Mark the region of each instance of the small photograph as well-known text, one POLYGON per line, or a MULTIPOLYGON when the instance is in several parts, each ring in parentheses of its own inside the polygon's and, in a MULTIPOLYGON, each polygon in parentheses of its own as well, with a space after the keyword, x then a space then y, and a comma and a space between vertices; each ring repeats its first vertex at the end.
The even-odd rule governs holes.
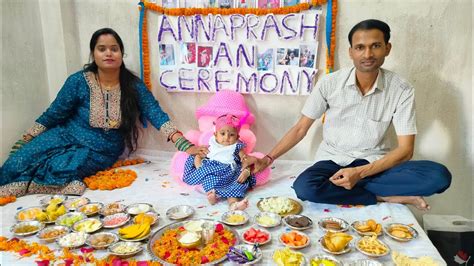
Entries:
POLYGON ((299 66, 299 48, 295 48, 297 49, 289 49, 288 48, 287 53, 289 60, 289 65, 292 66, 299 66))
POLYGON ((237 0, 236 7, 239 8, 254 8, 256 7, 255 3, 256 5, 256 0, 237 0))
POLYGON ((273 70, 274 61, 273 54, 274 49, 267 49, 262 53, 258 53, 257 56, 257 70, 260 71, 269 71, 273 70))
POLYGON ((289 65, 289 58, 287 54, 287 48, 278 48, 277 51, 277 65, 289 65))
POLYGON ((258 0, 258 8, 279 8, 280 6, 280 0, 258 0))
POLYGON ((314 68, 315 66, 317 47, 317 45, 300 45, 300 53, 301 51, 300 57, 300 61, 299 66, 302 67, 314 68))
POLYGON ((175 65, 174 46, 171 44, 160 44, 159 46, 160 62, 160 66, 166 66, 175 65))
POLYGON ((198 57, 197 59, 197 63, 198 67, 208 67, 210 64, 212 56, 213 48, 214 47, 208 46, 198 46, 197 53, 198 57))
POLYGON ((190 42, 192 43, 181 43, 180 46, 180 63, 183 64, 192 64, 196 63, 196 43, 190 42))
POLYGON ((233 6, 233 0, 218 0, 218 7, 221 8, 232 8, 233 6))
POLYGON ((299 0, 283 0, 283 7, 293 6, 301 3, 301 1, 299 0))
POLYGON ((178 1, 176 0, 162 0, 162 7, 167 8, 177 8, 178 6, 178 1))

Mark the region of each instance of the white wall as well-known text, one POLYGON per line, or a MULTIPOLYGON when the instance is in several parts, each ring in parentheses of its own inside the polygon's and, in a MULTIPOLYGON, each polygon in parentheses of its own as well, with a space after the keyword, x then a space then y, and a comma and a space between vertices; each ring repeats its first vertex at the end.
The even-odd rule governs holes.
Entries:
MULTIPOLYGON (((474 184, 472 180, 474 155, 473 151, 472 64, 472 4, 470 0, 449 1, 409 0, 401 1, 339 0, 337 34, 336 68, 352 65, 347 53, 348 48, 347 33, 354 24, 364 19, 375 18, 388 22, 392 29, 392 54, 386 59, 385 67, 399 73, 413 83, 416 89, 418 130, 415 159, 430 159, 446 164, 453 174, 453 182, 451 188, 443 194, 434 196, 427 199, 433 207, 432 213, 461 215, 472 218, 474 211, 473 196, 474 184)), ((2 15, 3 28, 2 43, 2 146, 1 161, 5 160, 10 146, 46 107, 68 75, 80 69, 89 59, 88 43, 91 35, 97 28, 110 27, 116 29, 123 39, 127 56, 125 60, 128 67, 139 74, 138 39, 138 13, 136 0, 84 0, 80 1, 52 0, 2 0, 2 15)), ((258 122, 253 128, 258 140, 256 151, 268 152, 275 143, 298 120, 300 110, 306 98, 302 96, 273 96, 252 94, 245 97, 258 122)), ((198 128, 194 115, 195 108, 206 102, 211 94, 180 93, 168 94, 158 87, 157 60, 152 60, 153 84, 153 93, 183 131, 198 128)), ((313 158, 321 138, 320 122, 318 121, 304 141, 285 155, 284 159, 303 160, 313 158)), ((165 142, 155 129, 147 128, 140 142, 140 148, 173 150, 172 145, 165 142)), ((150 23, 151 55, 157 58, 156 29, 150 23)), ((324 72, 324 49, 319 52, 319 69, 324 72)))

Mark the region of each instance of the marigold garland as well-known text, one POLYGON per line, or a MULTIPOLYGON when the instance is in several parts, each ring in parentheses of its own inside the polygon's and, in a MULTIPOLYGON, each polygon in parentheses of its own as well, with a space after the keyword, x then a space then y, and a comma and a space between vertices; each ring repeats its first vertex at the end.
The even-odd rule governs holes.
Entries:
POLYGON ((132 170, 128 169, 115 169, 123 166, 128 166, 143 163, 145 159, 139 158, 135 158, 137 159, 120 160, 116 162, 113 166, 109 168, 104 171, 100 171, 93 175, 85 178, 84 182, 90 190, 111 190, 130 186, 135 180, 137 176, 136 172, 132 170))
POLYGON ((66 248, 62 250, 62 254, 56 256, 53 251, 48 246, 34 242, 30 243, 24 240, 21 240, 17 238, 13 238, 9 239, 3 236, 0 236, 0 252, 12 252, 16 253, 21 257, 31 257, 36 254, 35 260, 38 265, 57 265, 51 262, 59 262, 64 261, 66 265, 81 265, 84 263, 88 262, 97 266, 123 265, 134 266, 157 266, 162 265, 158 262, 152 261, 138 261, 133 259, 123 260, 115 256, 111 255, 101 259, 95 258, 93 252, 89 251, 85 252, 81 250, 82 254, 77 254, 66 248))
POLYGON ((5 197, 0 197, 0 206, 4 206, 5 205, 16 201, 16 196, 7 196, 5 197))
MULTIPOLYGON (((319 6, 327 3, 327 0, 311 0, 311 3, 302 3, 292 6, 286 7, 265 9, 261 8, 165 8, 154 3, 151 3, 146 0, 140 0, 145 9, 142 25, 142 47, 144 83, 145 83, 150 91, 152 87, 151 80, 151 73, 149 49, 147 18, 146 9, 171 16, 190 16, 199 14, 203 15, 214 14, 228 15, 235 14, 253 14, 261 16, 262 15, 272 14, 281 15, 292 13, 298 13, 309 9, 313 6, 319 6)), ((337 0, 333 0, 332 10, 333 14, 332 19, 331 44, 327 51, 326 66, 326 71, 331 72, 334 67, 335 36, 337 7, 337 0)))

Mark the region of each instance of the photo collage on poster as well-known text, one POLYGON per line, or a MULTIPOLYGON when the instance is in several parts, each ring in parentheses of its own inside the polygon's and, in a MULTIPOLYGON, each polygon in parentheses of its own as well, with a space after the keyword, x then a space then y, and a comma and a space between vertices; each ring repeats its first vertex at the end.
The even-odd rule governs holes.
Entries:
POLYGON ((302 3, 308 2, 310 0, 156 0, 155 2, 165 8, 274 8, 292 6, 302 3))

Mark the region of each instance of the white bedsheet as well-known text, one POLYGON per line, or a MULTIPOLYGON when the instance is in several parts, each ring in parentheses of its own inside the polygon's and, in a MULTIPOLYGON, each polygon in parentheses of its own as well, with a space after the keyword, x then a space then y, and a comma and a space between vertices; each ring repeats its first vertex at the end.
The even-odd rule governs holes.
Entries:
MULTIPOLYGON (((84 195, 93 201, 97 201, 105 203, 121 200, 126 204, 145 202, 151 203, 160 215, 159 224, 153 227, 153 231, 173 221, 167 219, 165 213, 168 208, 180 204, 187 204, 195 207, 196 211, 193 218, 205 217, 218 220, 228 207, 225 201, 213 206, 208 205, 206 197, 192 188, 179 185, 168 174, 172 153, 161 152, 152 156, 142 154, 142 157, 148 159, 151 163, 132 166, 128 167, 137 171, 138 177, 131 187, 109 191, 95 191, 87 190, 84 195)), ((390 248, 413 257, 429 256, 443 264, 446 264, 410 211, 406 206, 398 204, 381 204, 364 207, 343 207, 332 205, 302 202, 303 214, 311 218, 316 226, 305 231, 310 236, 311 245, 299 251, 309 256, 318 253, 324 253, 318 241, 324 234, 317 226, 318 220, 324 217, 337 217, 345 219, 349 223, 358 220, 374 219, 380 223, 398 222, 412 225, 419 233, 419 237, 411 242, 405 243, 397 242, 386 236, 382 236, 381 240, 388 244, 390 248)), ((265 185, 257 188, 247 194, 251 204, 247 211, 252 217, 259 212, 255 204, 261 198, 271 196, 286 196, 297 199, 291 187, 294 177, 311 164, 310 162, 277 160, 274 165, 271 181, 265 185)), ((17 201, 0 208, 2 217, 0 227, 0 234, 7 237, 12 237, 9 228, 15 223, 14 216, 18 209, 39 205, 39 200, 45 195, 30 195, 16 199, 17 201)), ((279 234, 285 230, 284 225, 270 230, 273 237, 271 243, 262 247, 265 256, 259 265, 273 265, 272 254, 275 249, 283 248, 278 239, 279 234)), ((12 253, 0 252, 0 265, 35 265, 32 258, 18 260, 17 256, 12 253)), ((368 258, 354 249, 350 253, 336 257, 345 263, 354 260, 368 258)), ((390 256, 386 256, 377 260, 386 265, 392 265, 390 256)), ((244 226, 235 228, 241 234, 253 224, 248 223, 244 226)), ((151 259, 147 253, 143 251, 136 259, 151 259)), ((105 251, 95 251, 96 257, 101 257, 106 255, 105 251)), ((24 238, 29 241, 37 241, 36 236, 24 238)), ((53 242, 50 247, 55 249, 59 247, 53 242)), ((357 239, 357 235, 353 231, 349 232, 357 239)))

